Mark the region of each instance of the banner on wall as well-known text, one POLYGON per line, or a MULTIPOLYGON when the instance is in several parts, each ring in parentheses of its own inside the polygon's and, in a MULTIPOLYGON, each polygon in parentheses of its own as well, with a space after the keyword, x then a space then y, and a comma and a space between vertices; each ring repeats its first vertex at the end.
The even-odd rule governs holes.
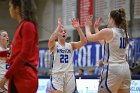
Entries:
MULTIPOLYGON (((73 56, 74 67, 86 67, 95 66, 98 61, 102 58, 102 47, 100 43, 89 43, 79 49, 75 50, 73 56)), ((130 66, 134 64, 134 62, 138 62, 136 61, 140 60, 140 38, 136 38, 138 39, 131 39, 129 43, 130 43, 129 46, 128 57, 130 66)), ((49 68, 50 66, 50 54, 47 48, 41 48, 39 51, 39 64, 38 68, 49 68)))

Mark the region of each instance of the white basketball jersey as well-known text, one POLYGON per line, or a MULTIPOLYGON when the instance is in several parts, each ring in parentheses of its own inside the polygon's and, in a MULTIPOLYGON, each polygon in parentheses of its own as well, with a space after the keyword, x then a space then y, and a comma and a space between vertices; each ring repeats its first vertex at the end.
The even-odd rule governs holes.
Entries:
MULTIPOLYGON (((5 74, 7 70, 6 69, 6 61, 4 60, 0 60, 0 75, 4 75, 5 74)), ((0 48, 0 51, 4 50, 1 46, 0 48)))
POLYGON ((125 62, 126 62, 126 50, 127 52, 126 48, 127 50, 126 45, 126 40, 125 42, 126 35, 124 30, 122 29, 116 28, 112 28, 113 36, 113 37, 110 41, 106 41, 104 45, 104 51, 103 62, 106 63, 110 62, 111 64, 112 62, 115 63, 116 62, 117 63, 122 62, 120 63, 125 62))
POLYGON ((60 72, 64 72, 73 71, 73 60, 72 62, 73 58, 72 60, 73 57, 72 56, 73 52, 72 47, 70 43, 65 43, 65 47, 63 47, 57 42, 56 41, 55 48, 53 54, 54 55, 53 59, 52 68, 52 74, 55 73, 60 72))

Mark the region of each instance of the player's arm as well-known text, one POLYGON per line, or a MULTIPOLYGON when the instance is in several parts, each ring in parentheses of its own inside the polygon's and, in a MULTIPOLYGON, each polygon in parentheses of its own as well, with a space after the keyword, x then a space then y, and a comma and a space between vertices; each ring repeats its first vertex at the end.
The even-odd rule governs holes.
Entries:
POLYGON ((111 29, 107 28, 100 30, 99 29, 99 24, 100 26, 99 19, 95 21, 94 28, 96 33, 94 34, 91 33, 92 20, 89 18, 87 18, 85 24, 86 38, 87 36, 88 41, 95 42, 104 40, 102 41, 109 41, 113 36, 113 31, 112 33, 111 29))
MULTIPOLYGON (((101 23, 102 18, 100 17, 96 20, 94 24, 93 23, 93 16, 91 15, 86 17, 85 27, 86 31, 91 31, 91 28, 93 25, 94 29, 95 33, 101 32, 98 30, 98 29, 101 23), (96 28, 97 28, 97 29, 96 30, 96 28)), ((104 42, 104 40, 100 40, 97 42, 100 42, 102 45, 104 42)), ((90 40, 89 39, 89 41, 90 41, 90 40)))
POLYGON ((49 41, 48 42, 48 47, 50 51, 51 52, 52 52, 55 46, 55 41, 58 37, 58 32, 61 30, 62 26, 63 28, 62 21, 59 17, 58 20, 58 26, 57 27, 50 37, 49 41))
POLYGON ((113 36, 113 31, 112 33, 111 29, 107 28, 103 29, 99 32, 95 34, 93 34, 91 33, 89 28, 86 27, 86 34, 88 41, 95 42, 103 40, 105 41, 109 41, 113 36))
POLYGON ((98 33, 100 31, 98 30, 101 23, 102 18, 100 17, 95 21, 94 26, 95 33, 98 33))
POLYGON ((87 41, 87 40, 83 32, 82 33, 82 29, 80 27, 79 20, 74 18, 72 20, 72 24, 75 29, 77 30, 80 37, 80 41, 76 42, 71 42, 71 43, 73 50, 77 49, 81 47, 88 42, 87 41))
MULTIPOLYGON (((95 33, 98 33, 99 31, 100 30, 96 30, 96 26, 99 26, 100 26, 102 18, 100 16, 97 20, 97 22, 96 20, 93 26, 94 26, 95 33)), ((99 43, 103 44, 104 42, 104 40, 100 40, 99 43)), ((99 28, 100 27, 98 27, 98 28, 99 28)))
POLYGON ((4 89, 2 90, 6 89, 4 87, 5 84, 8 80, 4 77, 0 82, 0 89, 4 89))

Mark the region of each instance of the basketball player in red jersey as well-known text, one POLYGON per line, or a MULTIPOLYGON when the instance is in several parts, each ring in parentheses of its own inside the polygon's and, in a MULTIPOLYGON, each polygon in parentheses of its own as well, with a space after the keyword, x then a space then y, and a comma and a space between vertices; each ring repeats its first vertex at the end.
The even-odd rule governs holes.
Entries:
POLYGON ((38 87, 38 83, 37 70, 36 70, 38 63, 38 31, 36 25, 37 25, 36 18, 34 11, 35 7, 34 0, 10 0, 9 3, 10 8, 9 9, 11 17, 19 22, 19 24, 15 32, 15 34, 11 45, 12 47, 11 54, 10 58, 8 62, 10 65, 10 67, 5 75, 5 76, 0 83, 0 87, 3 86, 8 79, 9 84, 8 85, 8 93, 36 93, 38 87), (29 86, 30 85, 32 86, 29 86))

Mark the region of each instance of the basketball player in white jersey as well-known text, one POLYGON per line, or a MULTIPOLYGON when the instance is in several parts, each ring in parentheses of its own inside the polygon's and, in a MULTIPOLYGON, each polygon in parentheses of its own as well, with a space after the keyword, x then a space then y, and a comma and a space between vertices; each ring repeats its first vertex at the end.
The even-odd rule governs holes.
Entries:
MULTIPOLYGON (((8 33, 6 31, 2 30, 0 32, 0 51, 7 50, 7 46, 9 41, 8 33)), ((0 61, 0 81, 1 81, 5 74, 7 70, 7 67, 6 60, 4 60, 1 56, 0 61)), ((0 93, 6 93, 7 87, 8 89, 7 82, 4 87, 0 87, 0 93)))
POLYGON ((92 20, 89 18, 87 18, 85 26, 86 30, 86 35, 88 40, 92 42, 101 41, 99 40, 104 40, 104 51, 103 62, 104 66, 101 77, 99 85, 98 93, 130 93, 130 86, 131 76, 128 63, 126 60, 126 55, 125 51, 127 51, 126 46, 129 43, 127 31, 127 25, 125 17, 125 13, 124 9, 120 9, 116 10, 112 10, 109 15, 108 23, 108 27, 103 29, 99 31, 100 22, 99 19, 94 23, 94 28, 95 32, 97 32, 96 34, 92 34, 90 31, 90 27, 92 24, 92 20))
POLYGON ((72 18, 72 26, 77 30, 80 37, 80 41, 76 42, 72 42, 68 43, 66 41, 67 32, 64 28, 61 19, 58 19, 58 25, 56 29, 51 36, 49 40, 48 45, 50 52, 52 52, 54 56, 52 66, 51 83, 51 90, 54 90, 50 92, 53 93, 76 93, 76 80, 74 74, 73 63, 73 59, 72 55, 74 50, 79 48, 86 44, 87 41, 85 36, 80 27, 79 21, 78 20, 74 18, 73 20, 72 18), (56 39, 58 39, 58 42, 55 42, 56 39))

